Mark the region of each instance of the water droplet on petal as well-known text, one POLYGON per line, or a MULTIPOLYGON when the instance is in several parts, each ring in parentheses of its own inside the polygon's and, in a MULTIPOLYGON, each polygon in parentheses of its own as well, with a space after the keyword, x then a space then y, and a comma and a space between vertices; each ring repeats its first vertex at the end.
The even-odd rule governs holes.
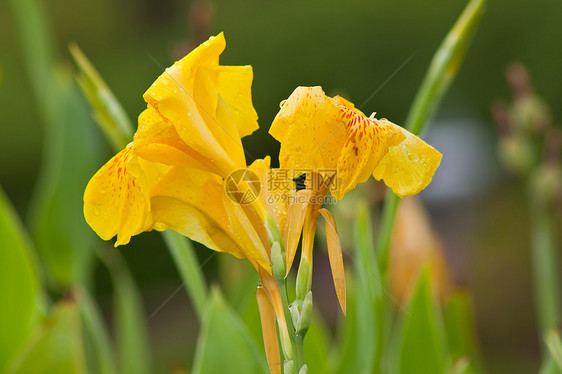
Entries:
POLYGON ((287 100, 284 100, 280 102, 280 108, 282 108, 284 104, 285 104, 287 100))

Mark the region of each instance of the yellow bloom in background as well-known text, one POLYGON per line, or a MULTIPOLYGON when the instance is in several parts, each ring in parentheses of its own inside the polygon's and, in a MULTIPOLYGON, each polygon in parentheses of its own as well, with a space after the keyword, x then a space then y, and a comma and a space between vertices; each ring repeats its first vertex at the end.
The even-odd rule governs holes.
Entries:
POLYGON ((283 104, 270 129, 270 134, 281 143, 280 157, 280 168, 309 168, 317 170, 331 169, 338 171, 332 194, 338 200, 360 183, 365 182, 371 174, 378 180, 382 180, 400 197, 415 195, 428 185, 441 160, 441 153, 404 129, 384 119, 377 120, 372 116, 368 118, 350 102, 338 96, 331 98, 326 96, 320 87, 298 87, 283 104))
POLYGON ((420 200, 414 197, 403 199, 398 209, 391 242, 389 269, 391 292, 402 304, 407 302, 419 276, 424 267, 429 266, 432 289, 437 300, 445 301, 451 288, 451 280, 442 242, 433 228, 430 220, 420 200))

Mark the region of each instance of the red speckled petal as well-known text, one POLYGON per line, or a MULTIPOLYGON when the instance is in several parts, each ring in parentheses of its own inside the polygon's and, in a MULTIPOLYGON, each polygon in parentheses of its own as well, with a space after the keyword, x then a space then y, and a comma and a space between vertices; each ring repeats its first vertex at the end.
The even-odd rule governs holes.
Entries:
POLYGON ((341 106, 342 117, 347 120, 346 126, 347 140, 342 149, 339 157, 337 171, 337 189, 332 193, 336 199, 341 199, 346 193, 354 188, 358 184, 366 181, 382 158, 388 151, 390 147, 400 143, 404 138, 401 132, 383 122, 367 118, 361 113, 343 106, 341 106))
POLYGON ((128 164, 136 162, 136 157, 132 151, 132 145, 130 145, 114 157, 99 170, 90 181, 86 189, 84 197, 84 212, 86 220, 101 238, 108 240, 117 234, 118 238, 115 245, 127 244, 132 236, 151 229, 152 223, 150 212, 150 204, 148 198, 147 191, 143 191, 138 179, 128 171, 128 164))

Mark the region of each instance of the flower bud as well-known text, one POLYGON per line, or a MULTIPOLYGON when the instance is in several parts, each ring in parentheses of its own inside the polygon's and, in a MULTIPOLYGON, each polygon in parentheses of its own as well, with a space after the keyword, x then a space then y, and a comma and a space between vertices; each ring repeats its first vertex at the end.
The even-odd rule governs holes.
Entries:
POLYGON ((302 335, 306 334, 311 322, 313 309, 313 305, 312 292, 310 291, 306 294, 301 310, 300 317, 296 326, 296 330, 297 334, 301 334, 302 335))
POLYGON ((304 300, 306 295, 310 291, 311 281, 311 270, 312 264, 307 258, 303 256, 300 262, 297 274, 296 285, 296 300, 304 300))
POLYGON ((284 363, 284 373, 293 373, 294 371, 294 364, 293 360, 286 360, 284 363))
POLYGON ((276 279, 280 280, 284 279, 286 271, 285 261, 285 257, 282 252, 279 242, 273 242, 271 248, 271 256, 272 268, 273 274, 276 279))

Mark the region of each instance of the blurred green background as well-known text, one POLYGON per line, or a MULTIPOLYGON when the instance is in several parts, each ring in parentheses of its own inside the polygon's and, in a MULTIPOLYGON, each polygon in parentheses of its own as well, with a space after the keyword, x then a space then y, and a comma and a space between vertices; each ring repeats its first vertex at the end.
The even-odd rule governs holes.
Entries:
MULTIPOLYGON (((360 106, 374 91, 378 92, 361 110, 402 123, 434 51, 465 6, 465 1, 221 1, 214 1, 207 6, 193 2, 166 0, 158 1, 45 1, 44 6, 53 35, 60 69, 75 73, 67 45, 75 41, 95 66, 133 119, 146 107, 141 95, 166 66, 189 51, 190 45, 202 41, 199 34, 225 32, 227 48, 220 61, 227 65, 251 64, 254 69, 253 99, 262 128, 243 142, 254 159, 278 153, 278 144, 266 133, 279 105, 298 85, 321 85, 328 94, 338 93, 360 106), (198 30, 193 19, 209 18, 198 30)), ((475 299, 477 326, 485 361, 490 373, 529 373, 538 369, 540 348, 533 306, 529 251, 529 215, 524 198, 526 185, 502 172, 496 159, 497 134, 491 120, 490 107, 497 100, 510 98, 504 72, 509 62, 520 61, 529 69, 535 89, 549 104, 557 125, 562 117, 562 26, 562 2, 558 1, 491 0, 459 74, 443 102, 427 139, 444 153, 443 166, 424 195, 435 224, 444 241, 456 284, 467 285, 475 299)), ((42 160, 44 121, 34 99, 13 18, 5 2, 0 2, 0 181, 21 217, 26 217, 42 160)), ((148 317, 157 311, 148 321, 155 360, 166 367, 187 362, 196 338, 197 326, 184 291, 176 293, 162 309, 156 310, 182 283, 159 236, 149 233, 133 238, 131 244, 119 249, 126 258, 142 292, 148 317)), ((110 279, 101 266, 96 275, 97 296, 103 306, 110 304, 110 279)), ((101 150, 93 162, 100 166, 112 155, 99 134, 85 132, 84 136, 98 136, 101 150)), ((217 257, 203 268, 213 279, 217 257)), ((203 261, 211 252, 198 248, 203 261)))

